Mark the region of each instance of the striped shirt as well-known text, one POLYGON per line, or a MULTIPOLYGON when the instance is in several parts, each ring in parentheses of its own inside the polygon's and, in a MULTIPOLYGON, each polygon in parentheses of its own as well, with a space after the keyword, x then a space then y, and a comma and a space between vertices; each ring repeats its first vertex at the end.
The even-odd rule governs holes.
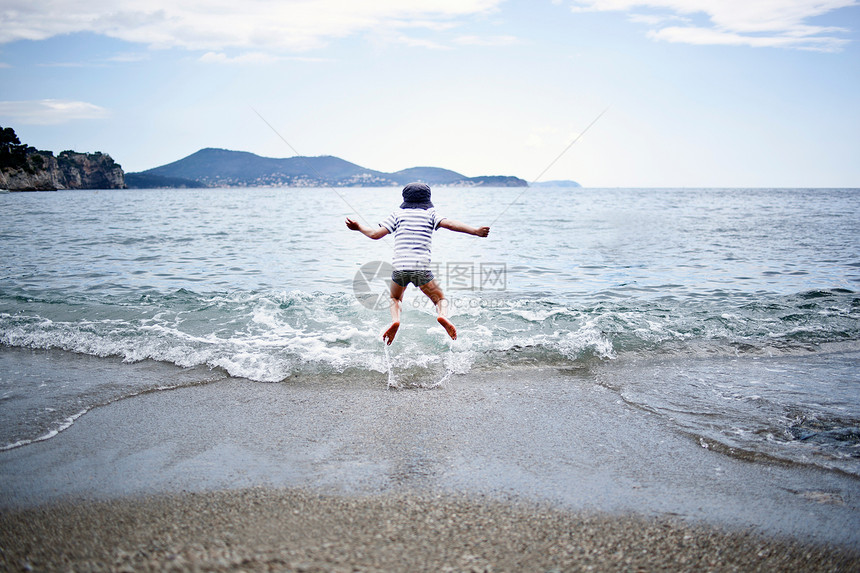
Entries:
POLYGON ((431 243, 433 231, 437 229, 440 222, 445 218, 438 216, 434 207, 429 209, 399 209, 387 217, 380 225, 394 235, 394 252, 393 267, 397 270, 429 270, 431 259, 431 243))

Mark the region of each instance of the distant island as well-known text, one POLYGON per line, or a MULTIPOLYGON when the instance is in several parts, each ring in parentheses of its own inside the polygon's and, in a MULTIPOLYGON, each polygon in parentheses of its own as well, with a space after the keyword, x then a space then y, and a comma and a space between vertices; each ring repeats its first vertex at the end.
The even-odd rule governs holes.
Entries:
POLYGON ((334 156, 275 158, 264 157, 248 152, 211 148, 205 148, 178 161, 141 172, 126 174, 125 181, 129 188, 180 187, 309 187, 331 186, 338 187, 398 186, 415 181, 422 181, 431 185, 471 187, 483 186, 506 187, 527 187, 529 183, 517 177, 494 175, 490 176, 468 177, 454 171, 435 167, 415 167, 391 173, 368 169, 334 156))
POLYGON ((126 187, 122 168, 108 155, 100 152, 90 153, 80 153, 70 150, 64 151, 55 157, 52 151, 38 150, 21 142, 13 129, 0 127, 0 189, 12 191, 35 191, 69 189, 121 189, 126 187))
POLYGON ((549 181, 535 182, 530 183, 529 187, 545 187, 568 188, 581 188, 581 185, 575 181, 569 180, 553 180, 549 181))

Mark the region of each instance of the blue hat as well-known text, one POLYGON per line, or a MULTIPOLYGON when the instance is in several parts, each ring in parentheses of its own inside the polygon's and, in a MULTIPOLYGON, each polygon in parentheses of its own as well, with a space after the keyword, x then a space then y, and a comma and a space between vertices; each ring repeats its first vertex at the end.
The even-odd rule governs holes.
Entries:
POLYGON ((404 201, 399 208, 406 209, 428 209, 434 207, 430 200, 431 196, 431 189, 427 184, 421 183, 410 183, 404 187, 402 194, 404 201))

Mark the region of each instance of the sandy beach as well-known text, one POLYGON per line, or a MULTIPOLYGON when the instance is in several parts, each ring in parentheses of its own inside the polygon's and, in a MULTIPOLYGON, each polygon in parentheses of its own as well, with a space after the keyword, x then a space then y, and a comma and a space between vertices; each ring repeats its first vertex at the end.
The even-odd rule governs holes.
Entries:
POLYGON ((299 490, 257 489, 59 505, 0 516, 0 565, 4 570, 155 571, 171 570, 254 571, 615 571, 856 571, 857 553, 770 539, 745 532, 732 532, 665 519, 564 512, 545 506, 475 498, 392 495, 362 497, 321 495, 299 490))
MULTIPOLYGON (((716 452, 667 427, 659 417, 629 405, 578 369, 525 368, 478 372, 452 377, 439 389, 387 390, 384 378, 304 375, 276 385, 219 377, 206 384, 142 394, 93 409, 54 438, 0 453, 0 556, 4 570, 146 570, 519 571, 580 570, 856 570, 860 563, 858 480, 852 476, 803 466, 750 461, 716 452)), ((169 376, 175 367, 153 363, 137 369, 137 375, 169 376)), ((60 352, 42 367, 68 369, 60 352)), ((116 360, 117 375, 130 370, 116 360)))

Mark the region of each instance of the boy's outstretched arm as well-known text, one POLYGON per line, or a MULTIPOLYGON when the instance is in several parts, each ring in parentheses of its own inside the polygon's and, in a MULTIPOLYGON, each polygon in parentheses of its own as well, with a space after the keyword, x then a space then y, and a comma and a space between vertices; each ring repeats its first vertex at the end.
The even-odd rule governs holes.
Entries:
POLYGON ((446 218, 439 223, 439 227, 448 229, 454 231, 474 235, 480 237, 487 237, 491 228, 486 226, 480 227, 474 227, 458 221, 446 218))
POLYGON ((381 238, 390 233, 387 228, 381 226, 375 229, 372 229, 356 221, 346 217, 346 225, 349 229, 359 231, 368 237, 375 240, 376 240, 381 238))

